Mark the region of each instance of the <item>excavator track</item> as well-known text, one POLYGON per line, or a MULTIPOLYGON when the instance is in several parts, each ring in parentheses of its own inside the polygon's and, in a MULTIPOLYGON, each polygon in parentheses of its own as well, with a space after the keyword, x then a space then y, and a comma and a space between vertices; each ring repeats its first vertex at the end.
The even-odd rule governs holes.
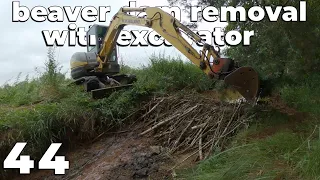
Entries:
POLYGON ((91 93, 91 97, 94 99, 101 99, 109 96, 114 92, 124 89, 128 89, 132 87, 134 83, 137 79, 135 75, 131 75, 121 74, 120 75, 108 76, 96 77, 98 76, 89 76, 80 78, 74 81, 72 84, 81 85, 86 92, 91 93))
POLYGON ((132 88, 133 84, 126 84, 128 85, 123 85, 112 87, 103 88, 92 90, 91 93, 93 99, 100 99, 110 96, 112 93, 120 90, 132 88))

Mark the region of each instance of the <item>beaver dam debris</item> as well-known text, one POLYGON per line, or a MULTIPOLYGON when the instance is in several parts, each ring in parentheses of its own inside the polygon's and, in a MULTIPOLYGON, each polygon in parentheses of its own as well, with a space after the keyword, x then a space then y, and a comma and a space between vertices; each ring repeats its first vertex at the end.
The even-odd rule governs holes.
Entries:
POLYGON ((155 98, 142 108, 145 113, 140 117, 143 119, 147 128, 139 135, 149 135, 154 137, 158 143, 167 148, 168 152, 171 154, 178 153, 176 154, 191 152, 192 156, 198 154, 199 160, 205 159, 216 149, 224 149, 229 139, 239 130, 248 126, 254 115, 248 112, 246 104, 242 103, 233 104, 222 102, 213 101, 211 99, 198 95, 173 95, 165 97, 155 98))

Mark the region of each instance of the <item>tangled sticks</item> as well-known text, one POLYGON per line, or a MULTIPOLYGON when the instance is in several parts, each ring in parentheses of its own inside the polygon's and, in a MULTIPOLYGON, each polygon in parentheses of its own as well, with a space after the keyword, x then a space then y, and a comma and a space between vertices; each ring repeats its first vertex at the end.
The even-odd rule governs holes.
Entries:
POLYGON ((192 155, 199 154, 199 159, 201 160, 207 157, 214 150, 218 148, 223 149, 227 144, 228 139, 240 129, 247 126, 249 121, 254 117, 245 109, 246 105, 241 103, 235 104, 231 104, 223 102, 214 101, 211 99, 198 94, 191 94, 189 95, 173 95, 159 98, 155 98, 143 108, 145 114, 141 117, 145 122, 147 129, 140 135, 152 134, 156 140, 160 142, 163 146, 168 148, 170 154, 177 153, 192 152, 192 155))

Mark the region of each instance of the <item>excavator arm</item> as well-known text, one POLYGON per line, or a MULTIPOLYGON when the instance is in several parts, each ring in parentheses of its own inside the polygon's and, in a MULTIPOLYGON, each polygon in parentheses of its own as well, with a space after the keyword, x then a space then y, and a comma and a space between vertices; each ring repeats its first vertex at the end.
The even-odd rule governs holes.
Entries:
POLYGON ((109 60, 116 42, 121 31, 126 25, 133 25, 151 28, 169 42, 205 73, 211 78, 223 80, 228 84, 234 87, 243 97, 249 101, 254 101, 258 93, 259 85, 259 81, 258 74, 250 67, 236 67, 234 61, 228 58, 221 58, 219 53, 213 46, 206 43, 202 40, 202 38, 180 22, 170 14, 156 7, 148 7, 144 8, 121 8, 114 16, 109 26, 109 29, 105 37, 97 58, 99 65, 96 69, 97 72, 102 72, 104 67, 108 65, 108 61, 109 60), (203 45, 203 49, 199 52, 189 44, 183 36, 183 33, 193 40, 195 42, 203 45), (143 12, 147 15, 143 17, 134 16, 127 14, 130 12, 143 12))

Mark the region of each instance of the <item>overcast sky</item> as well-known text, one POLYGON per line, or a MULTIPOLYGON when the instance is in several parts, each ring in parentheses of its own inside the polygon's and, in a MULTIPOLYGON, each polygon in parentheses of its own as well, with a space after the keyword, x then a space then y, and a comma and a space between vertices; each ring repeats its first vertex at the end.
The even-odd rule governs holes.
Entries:
MULTIPOLYGON (((2 0, 0 3, 0 25, 2 33, 0 34, 1 38, 0 45, 1 50, 0 61, 0 86, 8 81, 14 81, 19 73, 22 73, 22 77, 27 75, 34 76, 36 67, 43 67, 46 59, 47 48, 41 33, 42 30, 67 30, 69 23, 65 17, 66 22, 57 22, 53 23, 45 21, 46 22, 35 22, 30 19, 26 22, 12 22, 12 1, 2 0)), ((35 6, 42 6, 46 7, 55 6, 96 6, 111 6, 111 11, 108 15, 107 22, 98 24, 108 25, 112 16, 123 6, 127 6, 129 4, 129 0, 115 0, 111 1, 103 0, 58 0, 50 1, 28 0, 22 0, 19 5, 29 7, 30 9, 35 6)), ((125 64, 132 66, 139 66, 148 63, 148 57, 154 53, 164 52, 169 55, 174 56, 180 55, 183 57, 175 48, 170 48, 162 47, 158 48, 148 47, 120 47, 120 55, 125 64)), ((86 51, 86 48, 82 47, 68 47, 67 44, 63 47, 59 47, 57 50, 57 57, 59 62, 63 67, 62 71, 69 73, 69 61, 73 53, 80 51, 86 51)), ((167 0, 136 0, 137 6, 164 6, 168 5, 167 0)), ((221 27, 224 25, 216 22, 214 23, 202 23, 199 28, 201 30, 208 30, 212 31, 214 27, 221 27)), ((93 24, 85 22, 78 18, 77 27, 87 27, 93 24)), ((131 26, 126 29, 138 29, 140 28, 131 26)))

